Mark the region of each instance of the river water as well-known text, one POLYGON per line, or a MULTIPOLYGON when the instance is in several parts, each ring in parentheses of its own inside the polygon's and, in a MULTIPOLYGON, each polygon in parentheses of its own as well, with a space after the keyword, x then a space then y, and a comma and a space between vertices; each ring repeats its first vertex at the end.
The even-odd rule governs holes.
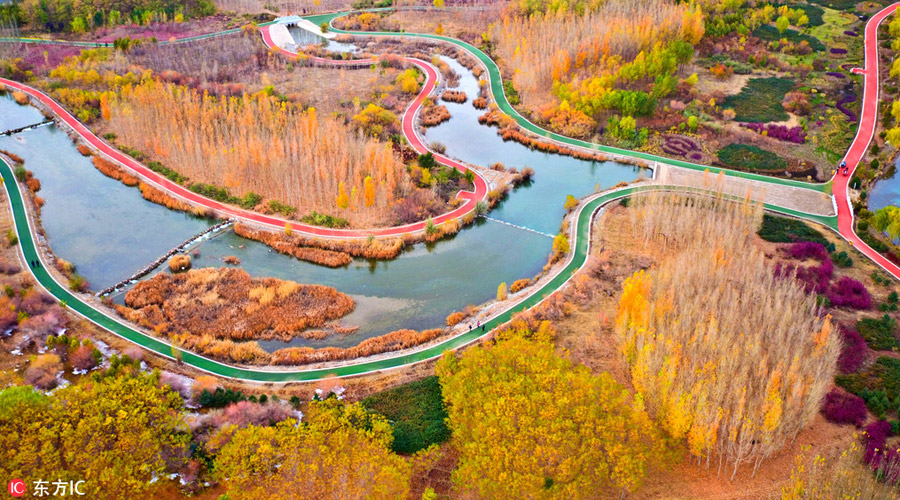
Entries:
MULTIPOLYGON (((260 345, 269 351, 287 346, 352 346, 364 339, 402 328, 420 329, 441 327, 449 313, 493 298, 500 283, 535 276, 545 264, 552 245, 552 238, 497 222, 480 219, 453 237, 433 244, 418 244, 391 261, 354 260, 347 268, 325 268, 273 252, 262 244, 242 239, 229 230, 197 245, 194 267, 222 266, 225 256, 238 256, 242 268, 255 277, 271 277, 331 286, 354 297, 357 309, 345 318, 343 324, 361 326, 355 334, 315 341, 299 338, 289 342, 261 340, 260 345)), ((0 149, 8 149, 26 159, 26 164, 45 185, 40 194, 45 200, 43 223, 53 250, 61 257, 74 262, 96 291, 130 274, 181 241, 207 227, 208 223, 146 202, 137 191, 102 175, 78 152, 67 136, 52 126, 24 133, 25 143, 12 138, 0 139, 0 149)), ((444 59, 461 75, 458 89, 466 92, 470 99, 464 104, 445 103, 453 118, 426 132, 426 142, 438 141, 446 147, 446 154, 480 166, 500 161, 509 167, 531 167, 535 172, 533 183, 519 187, 491 213, 490 217, 552 235, 557 233, 564 213, 563 204, 568 193, 579 197, 650 173, 637 167, 611 162, 591 162, 534 151, 518 143, 502 141, 495 129, 477 123, 479 112, 471 104, 479 85, 473 74, 451 59, 444 59)), ((10 100, 1 100, 0 117, 16 107, 10 100)))
MULTIPOLYGON (((76 272, 85 277, 93 290, 99 290, 126 278, 186 239, 209 226, 209 221, 166 209, 143 199, 140 192, 102 174, 94 168, 90 159, 81 155, 69 137, 54 124, 0 138, 0 149, 19 155, 41 183, 41 190, 36 194, 45 200, 41 213, 42 224, 54 255, 76 264, 76 272)), ((33 107, 17 105, 9 96, 0 95, 0 115, 5 123, 13 123, 9 128, 16 128, 43 120, 43 116, 33 107)))
POLYGON ((897 169, 900 168, 900 155, 895 159, 894 172, 890 177, 884 178, 876 182, 868 194, 868 207, 870 211, 874 212, 889 205, 900 206, 900 178, 897 177, 897 169))

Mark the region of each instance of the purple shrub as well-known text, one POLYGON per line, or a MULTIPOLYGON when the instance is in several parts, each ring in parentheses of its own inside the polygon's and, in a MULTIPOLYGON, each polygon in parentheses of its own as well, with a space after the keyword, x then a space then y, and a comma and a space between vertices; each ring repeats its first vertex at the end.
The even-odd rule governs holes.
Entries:
POLYGON ((741 123, 740 126, 756 132, 760 134, 764 133, 769 137, 792 143, 801 144, 805 143, 806 139, 806 134, 802 126, 790 127, 773 124, 749 123, 741 123))
POLYGON ((826 395, 821 412, 828 421, 839 424, 852 424, 859 427, 865 422, 867 414, 867 409, 863 399, 855 395, 843 392, 838 389, 834 388, 826 395))
POLYGON ((826 248, 820 243, 805 241, 795 242, 788 250, 788 254, 793 258, 802 260, 812 258, 821 262, 828 258, 829 254, 826 248))
POLYGON ((857 121, 857 117, 855 113, 843 106, 846 104, 856 102, 857 96, 854 92, 845 92, 841 97, 836 103, 836 108, 840 111, 847 116, 850 121, 855 122, 857 121))
MULTIPOLYGON (((695 142, 687 138, 679 136, 664 136, 664 142, 661 148, 665 153, 670 155, 687 157, 692 152, 698 152, 700 149, 695 142)), ((693 154, 689 157, 694 158, 693 154)))
POLYGON ((838 361, 838 367, 841 372, 845 374, 854 373, 858 371, 866 357, 867 349, 867 344, 857 330, 842 328, 841 331, 843 343, 842 349, 838 361))
POLYGON ((891 425, 888 421, 882 420, 868 425, 865 429, 865 452, 864 459, 883 480, 890 484, 896 484, 900 478, 900 454, 896 448, 887 449, 887 438, 891 433, 891 425))
POLYGON ((787 250, 788 256, 795 259, 807 259, 811 258, 821 262, 819 266, 811 266, 807 267, 797 266, 793 263, 777 264, 775 270, 776 276, 792 276, 803 284, 805 289, 808 293, 825 294, 828 290, 834 269, 833 263, 825 247, 818 243, 803 241, 792 244, 787 250))
POLYGON ((0 274, 14 275, 20 272, 20 267, 14 264, 15 263, 0 262, 0 274))
POLYGON ((850 277, 844 276, 836 283, 832 287, 828 294, 828 298, 832 305, 838 307, 848 307, 853 309, 863 310, 871 308, 871 298, 865 286, 860 282, 850 277))
POLYGON ((830 72, 832 71, 825 73, 828 75, 837 78, 842 79, 846 78, 846 75, 842 73, 838 72, 830 72))
POLYGON ((703 158, 702 154, 698 153, 692 153, 691 152, 690 157, 692 160, 700 160, 703 158))
POLYGON ((850 30, 845 30, 844 33, 845 35, 853 37, 857 37, 859 36, 858 33, 855 32, 850 30))
POLYGON ((846 49, 840 48, 833 48, 829 51, 833 54, 840 54, 838 55, 846 54, 848 51, 846 49))
POLYGON ((872 423, 865 427, 866 450, 865 455, 865 461, 873 466, 877 468, 878 464, 883 456, 886 440, 891 431, 891 427, 890 423, 884 420, 880 420, 872 423))

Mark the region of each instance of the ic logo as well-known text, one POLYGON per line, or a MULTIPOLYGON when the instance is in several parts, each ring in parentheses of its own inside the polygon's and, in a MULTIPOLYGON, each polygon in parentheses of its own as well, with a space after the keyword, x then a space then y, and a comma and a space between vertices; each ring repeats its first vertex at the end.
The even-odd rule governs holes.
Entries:
POLYGON ((14 497, 20 497, 24 495, 27 489, 26 485, 24 481, 20 479, 14 479, 8 482, 8 492, 14 497))

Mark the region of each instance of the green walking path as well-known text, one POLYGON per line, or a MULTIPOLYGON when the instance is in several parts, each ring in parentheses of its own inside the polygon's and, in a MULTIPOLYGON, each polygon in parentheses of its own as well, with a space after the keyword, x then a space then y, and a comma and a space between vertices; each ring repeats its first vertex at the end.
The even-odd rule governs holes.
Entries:
MULTIPOLYGON (((589 253, 591 220, 599 208, 608 203, 635 193, 662 189, 675 190, 687 190, 687 188, 652 185, 643 185, 623 188, 605 193, 578 207, 574 246, 563 269, 554 277, 521 302, 485 323, 485 330, 474 329, 429 347, 404 355, 394 355, 373 361, 352 363, 333 368, 277 371, 237 367, 221 363, 185 350, 178 350, 183 362, 198 369, 224 377, 248 381, 279 383, 316 380, 332 376, 352 376, 400 367, 438 357, 445 351, 459 348, 470 343, 511 319, 514 313, 533 307, 565 284, 568 280, 586 261, 589 253)), ((175 351, 172 345, 137 329, 96 309, 54 279, 42 261, 38 269, 30 269, 39 283, 58 300, 65 302, 66 307, 107 330, 119 336, 165 357, 172 358, 175 351)), ((15 228, 26 263, 42 260, 34 241, 21 191, 10 166, 0 159, 0 174, 13 211, 15 228)), ((836 229, 838 218, 811 215, 766 204, 766 209, 824 224, 836 229)), ((691 191, 704 192, 700 188, 691 191)))
MULTIPOLYGON (((538 136, 572 146, 587 148, 596 151, 701 171, 709 170, 714 173, 724 172, 726 175, 763 182, 808 189, 829 193, 830 183, 814 183, 768 176, 697 164, 685 161, 667 158, 647 153, 617 148, 598 144, 587 141, 575 139, 548 131, 536 125, 520 114, 508 101, 503 88, 500 70, 496 63, 486 54, 476 47, 464 41, 441 35, 400 32, 353 32, 331 27, 331 23, 334 19, 350 14, 351 12, 330 13, 303 17, 317 25, 328 22, 331 32, 367 36, 382 36, 428 38, 453 44, 469 52, 485 65, 490 77, 490 86, 495 102, 504 113, 514 118, 520 127, 538 136)), ((365 11, 375 12, 391 10, 391 8, 365 9, 365 11)))
MULTIPOLYGON (((242 368, 218 362, 191 352, 177 348, 95 308, 55 280, 42 263, 38 269, 30 269, 39 283, 57 299, 64 302, 69 309, 113 333, 165 357, 174 358, 176 351, 183 362, 198 369, 224 377, 256 382, 282 383, 314 380, 334 376, 353 376, 401 367, 439 357, 444 351, 457 349, 475 341, 497 327, 509 321, 515 313, 534 307, 565 284, 586 262, 590 248, 590 227, 594 214, 604 205, 636 193, 657 190, 671 190, 711 193, 702 189, 674 186, 641 185, 612 190, 581 203, 577 209, 572 250, 562 270, 518 304, 484 323, 484 331, 479 328, 463 333, 432 346, 401 355, 386 353, 382 359, 362 362, 351 361, 341 366, 322 369, 288 369, 283 370, 242 368)), ((569 145, 702 171, 723 172, 727 175, 826 192, 828 184, 815 184, 734 171, 674 160, 643 153, 599 145, 566 137, 546 131, 528 121, 509 104, 503 91, 499 68, 486 54, 468 43, 439 35, 380 32, 366 35, 409 36, 437 39, 454 44, 468 51, 484 63, 489 72, 492 93, 501 109, 517 120, 520 126, 538 135, 569 145)), ((33 238, 20 188, 9 165, 0 159, 0 174, 13 211, 16 232, 26 262, 41 261, 33 238)), ((837 217, 819 216, 766 204, 767 210, 816 222, 837 230, 837 217)), ((105 46, 110 44, 83 42, 68 42, 32 39, 15 39, 23 42, 93 46, 105 46)), ((240 31, 236 29, 159 43, 179 43, 215 37, 240 31)), ((317 25, 347 14, 343 12, 304 17, 317 25)))

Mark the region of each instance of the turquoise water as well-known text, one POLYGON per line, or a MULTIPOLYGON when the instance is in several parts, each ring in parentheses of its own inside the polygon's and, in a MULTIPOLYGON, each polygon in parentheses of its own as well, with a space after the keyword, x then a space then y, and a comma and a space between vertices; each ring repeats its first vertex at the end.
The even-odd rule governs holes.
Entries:
MULTIPOLYGON (((68 136, 53 124, 7 137, 0 137, 0 147, 23 158, 27 169, 31 170, 42 185, 38 195, 46 201, 41 211, 41 220, 48 241, 55 255, 75 264, 79 274, 86 278, 92 290, 99 290, 126 278, 186 239, 209 226, 208 221, 170 210, 144 200, 137 188, 130 188, 96 170, 89 159, 79 153, 68 136)), ((19 107, 14 102, 0 99, 0 116, 5 116, 10 107, 19 107)))
MULTIPOLYGON (((298 47, 303 47, 307 45, 314 44, 318 45, 325 42, 325 49, 334 52, 356 52, 358 49, 354 44, 341 42, 337 42, 333 40, 324 38, 304 29, 294 26, 289 26, 288 30, 295 41, 298 47)), ((293 51, 293 48, 287 47, 286 48, 293 51)))
POLYGON ((46 119, 37 108, 27 105, 18 105, 14 100, 12 96, 12 92, 0 92, 0 132, 18 128, 42 122, 46 119))
MULTIPOLYGON (((369 337, 404 328, 421 329, 442 327, 447 314, 494 298, 499 284, 537 275, 545 264, 552 245, 552 238, 481 218, 454 237, 432 244, 418 244, 391 261, 354 260, 348 267, 335 269, 322 267, 279 254, 264 245, 237 237, 230 229, 195 246, 194 267, 221 267, 226 256, 236 255, 250 274, 332 286, 356 299, 357 309, 343 320, 343 324, 361 326, 355 334, 314 341, 299 338, 289 342, 273 341, 259 342, 269 351, 286 346, 351 346, 369 337)), ((12 138, 0 139, 0 146, 24 157, 27 165, 45 185, 40 194, 46 201, 42 217, 54 253, 74 263, 96 291, 128 276, 210 223, 143 201, 138 191, 102 175, 78 152, 68 137, 53 126, 19 134, 26 142, 12 138)), ((590 162, 533 151, 517 143, 502 141, 494 128, 480 125, 471 101, 477 94, 477 81, 469 71, 448 59, 460 75, 460 89, 466 91, 470 100, 465 104, 444 103, 454 116, 447 122, 426 132, 426 141, 441 141, 448 155, 483 166, 499 161, 509 166, 534 168, 536 178, 530 183, 515 190, 489 216, 552 235, 557 233, 564 213, 563 204, 567 193, 580 197, 644 175, 647 171, 614 162, 590 162)), ((0 117, 9 105, 17 106, 10 101, 0 101, 0 117)))
POLYGON ((900 156, 898 156, 895 162, 893 175, 887 178, 882 179, 876 182, 868 194, 868 209, 874 212, 889 205, 900 206, 900 179, 898 179, 896 172, 900 165, 900 156))

